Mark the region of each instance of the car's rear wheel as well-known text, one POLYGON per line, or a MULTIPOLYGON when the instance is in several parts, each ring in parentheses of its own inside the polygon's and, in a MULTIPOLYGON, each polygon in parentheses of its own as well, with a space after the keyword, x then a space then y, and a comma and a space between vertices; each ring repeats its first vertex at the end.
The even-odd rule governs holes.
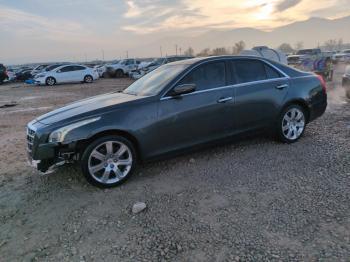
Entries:
POLYGON ((119 68, 116 72, 116 74, 115 74, 117 78, 121 78, 124 77, 124 72, 120 69, 119 68))
POLYGON ((278 137, 282 142, 289 143, 293 143, 297 141, 303 134, 305 130, 306 126, 306 115, 304 110, 301 106, 293 104, 285 108, 282 112, 279 118, 277 125, 277 133, 278 137))
POLYGON ((96 186, 104 188, 118 186, 127 180, 131 175, 136 165, 136 153, 133 144, 128 140, 120 136, 108 136, 97 139, 88 146, 83 154, 81 164, 84 175, 89 183, 96 186))
POLYGON ((87 83, 92 83, 93 81, 93 77, 90 75, 86 75, 84 78, 84 82, 87 83))
POLYGON ((52 77, 48 77, 46 80, 46 85, 51 86, 52 86, 56 84, 56 79, 52 77))

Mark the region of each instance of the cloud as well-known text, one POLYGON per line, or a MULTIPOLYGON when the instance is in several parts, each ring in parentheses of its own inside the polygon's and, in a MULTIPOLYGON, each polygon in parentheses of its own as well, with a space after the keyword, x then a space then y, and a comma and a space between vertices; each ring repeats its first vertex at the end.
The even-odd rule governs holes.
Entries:
POLYGON ((35 15, 16 9, 8 8, 0 5, 0 31, 5 32, 23 37, 36 37, 44 39, 48 39, 66 41, 73 40, 77 39, 85 28, 79 23, 67 20, 57 20, 48 18, 41 16, 35 15))
MULTIPOLYGON (((216 0, 209 1, 205 0, 179 0, 173 1, 167 0, 163 1, 157 0, 127 0, 127 11, 124 16, 125 18, 125 23, 122 29, 140 34, 159 32, 187 30, 202 28, 206 30, 211 29, 224 29, 244 27, 250 27, 269 30, 286 24, 292 22, 304 20, 308 18, 319 10, 324 10, 328 8, 331 10, 336 6, 342 5, 343 12, 350 9, 350 0, 318 0, 316 6, 314 0, 254 0, 238 1, 216 0)), ((322 17, 328 18, 324 13, 322 17)), ((334 14, 328 16, 334 18, 334 14)))
POLYGON ((286 10, 290 8, 295 6, 301 2, 303 0, 283 0, 283 1, 277 4, 276 9, 277 12, 281 12, 286 10))

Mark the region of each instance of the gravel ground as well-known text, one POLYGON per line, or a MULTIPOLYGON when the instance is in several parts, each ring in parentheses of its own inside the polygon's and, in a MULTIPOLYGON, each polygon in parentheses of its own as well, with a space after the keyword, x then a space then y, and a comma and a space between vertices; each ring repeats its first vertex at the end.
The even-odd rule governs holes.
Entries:
POLYGON ((276 142, 263 135, 241 140, 234 143, 211 148, 190 154, 141 166, 130 180, 119 188, 103 190, 92 187, 83 178, 77 167, 67 167, 52 175, 41 177, 25 165, 25 124, 34 117, 77 99, 126 87, 131 82, 126 79, 119 80, 105 79, 90 85, 68 85, 53 87, 28 87, 21 84, 4 85, 0 87, 0 104, 13 100, 19 102, 17 106, 0 110, 0 156, 3 160, 0 165, 0 261, 302 261, 349 261, 350 255, 350 146, 350 105, 344 96, 344 90, 338 86, 342 68, 338 72, 336 82, 329 87, 329 106, 324 116, 309 125, 304 136, 298 143, 287 145, 276 142), (140 201, 147 204, 147 209, 137 215, 131 212, 132 205, 140 201))

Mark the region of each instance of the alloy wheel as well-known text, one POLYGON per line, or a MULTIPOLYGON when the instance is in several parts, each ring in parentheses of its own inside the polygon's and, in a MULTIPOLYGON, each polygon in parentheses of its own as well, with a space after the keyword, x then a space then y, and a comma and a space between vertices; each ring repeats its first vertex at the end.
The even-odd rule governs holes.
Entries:
POLYGON ((97 146, 92 150, 88 160, 88 168, 89 172, 93 179, 100 183, 108 185, 116 183, 122 180, 127 176, 131 169, 133 162, 132 154, 130 148, 125 144, 121 142, 117 141, 107 141, 97 146))
POLYGON ((46 81, 47 85, 52 86, 55 84, 55 80, 51 77, 49 77, 46 81))
POLYGON ((93 81, 92 77, 90 76, 86 76, 85 78, 85 82, 88 83, 92 83, 93 81))
POLYGON ((286 112, 282 120, 282 132, 285 138, 289 140, 295 140, 299 138, 303 132, 305 128, 305 117, 304 113, 300 109, 293 107, 286 112))

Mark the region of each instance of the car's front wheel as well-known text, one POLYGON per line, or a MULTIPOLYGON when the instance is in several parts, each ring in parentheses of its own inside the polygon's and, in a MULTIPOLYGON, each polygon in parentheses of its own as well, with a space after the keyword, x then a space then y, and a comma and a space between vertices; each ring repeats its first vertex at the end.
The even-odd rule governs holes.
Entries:
POLYGON ((279 120, 277 124, 277 133, 278 137, 282 142, 289 143, 293 143, 297 141, 303 134, 305 130, 306 126, 306 117, 304 109, 301 106, 293 104, 285 108, 280 115, 279 120))
POLYGON ((48 77, 46 80, 46 85, 51 86, 55 85, 56 83, 56 82, 55 78, 51 77, 48 77))
POLYGON ((117 78, 121 78, 124 77, 124 73, 123 70, 119 69, 118 69, 115 74, 115 75, 117 78))
POLYGON ((128 140, 120 136, 108 136, 97 139, 88 146, 83 154, 81 164, 83 173, 87 180, 92 184, 99 187, 105 188, 117 186, 126 181, 131 175, 136 165, 136 153, 133 144, 128 140))

